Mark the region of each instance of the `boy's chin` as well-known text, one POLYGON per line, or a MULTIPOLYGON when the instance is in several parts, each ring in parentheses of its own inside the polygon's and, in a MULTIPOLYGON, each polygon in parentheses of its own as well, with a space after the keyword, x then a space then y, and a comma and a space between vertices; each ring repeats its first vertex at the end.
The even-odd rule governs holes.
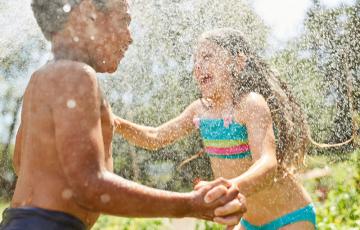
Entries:
POLYGON ((97 71, 95 72, 102 73, 114 73, 118 68, 118 64, 116 63, 106 63, 108 64, 103 64, 99 66, 96 66, 96 68, 93 68, 97 71))

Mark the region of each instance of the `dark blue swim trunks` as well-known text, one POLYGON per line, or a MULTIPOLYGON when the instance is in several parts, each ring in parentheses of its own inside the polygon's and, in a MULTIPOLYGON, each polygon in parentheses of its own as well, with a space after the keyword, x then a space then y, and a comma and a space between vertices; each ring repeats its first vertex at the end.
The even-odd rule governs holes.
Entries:
POLYGON ((50 211, 45 209, 30 207, 23 207, 19 208, 9 208, 3 211, 3 217, 2 221, 0 225, 0 230, 86 230, 85 224, 80 220, 75 217, 65 213, 56 211, 50 211))

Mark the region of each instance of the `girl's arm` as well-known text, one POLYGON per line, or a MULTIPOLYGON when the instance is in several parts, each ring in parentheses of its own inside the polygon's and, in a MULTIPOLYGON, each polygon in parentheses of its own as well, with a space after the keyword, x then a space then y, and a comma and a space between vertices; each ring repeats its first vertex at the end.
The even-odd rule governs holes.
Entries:
POLYGON ((240 192, 247 197, 257 192, 270 185, 273 181, 276 174, 277 164, 275 139, 273 131, 271 114, 268 106, 265 100, 261 95, 254 93, 250 93, 245 100, 246 100, 245 104, 246 112, 242 116, 246 116, 246 124, 248 132, 249 143, 254 163, 247 171, 238 177, 231 180, 233 181, 238 188, 240 192))
POLYGON ((177 117, 163 124, 158 127, 152 127, 140 125, 131 122, 121 118, 115 115, 115 122, 116 132, 122 135, 126 139, 133 144, 137 146, 151 150, 156 150, 172 143, 176 140, 185 136, 189 133, 194 129, 193 118, 196 113, 196 108, 198 108, 200 102, 197 100, 191 104, 177 117))

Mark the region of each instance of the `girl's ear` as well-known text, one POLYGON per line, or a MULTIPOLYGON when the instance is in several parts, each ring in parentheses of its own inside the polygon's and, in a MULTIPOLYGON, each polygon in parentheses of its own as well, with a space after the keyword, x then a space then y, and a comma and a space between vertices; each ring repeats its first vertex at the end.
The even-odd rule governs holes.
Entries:
POLYGON ((238 73, 239 72, 243 71, 246 65, 246 62, 247 58, 245 54, 241 53, 239 53, 236 58, 235 61, 235 69, 238 73))

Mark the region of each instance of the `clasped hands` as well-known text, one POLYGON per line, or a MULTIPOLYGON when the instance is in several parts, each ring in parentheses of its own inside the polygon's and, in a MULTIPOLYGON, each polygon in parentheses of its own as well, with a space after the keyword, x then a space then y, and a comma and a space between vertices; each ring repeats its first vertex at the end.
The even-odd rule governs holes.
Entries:
MULTIPOLYGON (((223 178, 219 178, 211 182, 205 181, 201 181, 196 184, 194 188, 194 193, 197 197, 194 202, 204 202, 202 209, 196 217, 207 220, 211 220, 220 224, 228 225, 228 229, 233 229, 233 227, 239 223, 242 216, 246 211, 246 200, 244 196, 240 193, 236 185, 229 181, 223 178)), ((201 207, 202 205, 193 204, 197 206, 201 207)))

